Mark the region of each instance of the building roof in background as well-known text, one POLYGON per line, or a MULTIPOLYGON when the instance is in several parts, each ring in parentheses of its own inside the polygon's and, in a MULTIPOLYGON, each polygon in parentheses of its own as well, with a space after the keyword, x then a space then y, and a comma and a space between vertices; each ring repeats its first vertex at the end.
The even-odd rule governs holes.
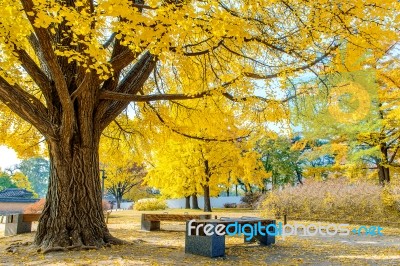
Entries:
POLYGON ((1 191, 0 192, 0 198, 31 198, 33 197, 33 193, 25 189, 19 188, 7 188, 1 191))
POLYGON ((1 191, 0 192, 0 202, 35 202, 39 200, 40 199, 37 199, 33 198, 33 192, 20 188, 7 188, 1 191))

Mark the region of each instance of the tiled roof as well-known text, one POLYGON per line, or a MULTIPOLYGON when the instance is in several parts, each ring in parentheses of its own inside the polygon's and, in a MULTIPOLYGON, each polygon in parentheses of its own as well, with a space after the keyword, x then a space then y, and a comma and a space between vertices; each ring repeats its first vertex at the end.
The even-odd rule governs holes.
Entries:
POLYGON ((12 203, 34 203, 40 200, 41 199, 27 198, 9 197, 0 197, 0 204, 5 202, 12 203))
POLYGON ((8 188, 1 191, 0 192, 0 198, 14 198, 25 199, 29 199, 33 197, 33 193, 25 189, 17 188, 8 188))

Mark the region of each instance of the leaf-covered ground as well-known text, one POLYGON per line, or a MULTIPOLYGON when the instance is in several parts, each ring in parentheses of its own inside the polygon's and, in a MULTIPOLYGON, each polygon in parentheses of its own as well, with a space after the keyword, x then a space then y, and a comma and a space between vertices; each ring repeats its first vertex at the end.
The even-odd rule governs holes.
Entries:
MULTIPOLYGON (((400 265, 400 229, 383 227, 384 236, 360 236, 356 235, 328 237, 287 237, 283 240, 280 236, 274 246, 262 247, 255 244, 243 244, 243 237, 226 237, 226 257, 213 259, 184 253, 184 223, 167 222, 161 223, 162 231, 150 232, 144 232, 140 230, 140 212, 132 211, 112 212, 109 222, 110 231, 117 237, 132 242, 132 244, 123 246, 115 246, 98 250, 64 252, 44 254, 37 253, 35 248, 29 245, 20 245, 14 254, 5 250, 10 244, 31 242, 34 236, 34 232, 10 237, 4 237, 0 234, 0 265, 9 265, 23 264, 30 265, 181 265, 256 265, 262 264, 275 265, 400 265)), ((257 212, 251 211, 239 212, 233 209, 232 211, 216 212, 212 215, 237 217, 244 216, 257 216, 257 212)), ((171 212, 184 212, 179 210, 171 212)))

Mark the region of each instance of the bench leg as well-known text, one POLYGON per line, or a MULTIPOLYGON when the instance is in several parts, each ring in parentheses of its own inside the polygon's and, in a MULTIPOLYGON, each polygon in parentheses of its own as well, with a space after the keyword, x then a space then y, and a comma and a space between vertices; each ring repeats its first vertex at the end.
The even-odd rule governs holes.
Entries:
POLYGON ((17 214, 15 215, 10 215, 6 217, 5 229, 4 234, 5 236, 9 236, 23 233, 27 233, 31 232, 31 228, 32 224, 31 222, 24 222, 22 221, 23 217, 23 214, 17 214))
POLYGON ((275 226, 270 226, 268 229, 268 234, 267 234, 264 236, 257 236, 257 239, 260 243, 260 245, 268 245, 275 244, 275 237, 276 231, 275 233, 276 225, 276 221, 272 221, 274 222, 270 224, 272 224, 275 226))
POLYGON ((144 230, 149 231, 160 230, 160 221, 152 221, 142 220, 141 223, 141 229, 144 230))
POLYGON ((225 235, 220 236, 216 234, 210 236, 202 235, 188 235, 188 225, 189 221, 187 221, 186 224, 185 250, 185 253, 189 253, 209 257, 220 257, 225 255, 225 235))
POLYGON ((149 231, 160 230, 160 221, 152 221, 146 220, 146 218, 145 214, 142 214, 141 217, 141 230, 149 231))
MULTIPOLYGON (((268 245, 275 244, 275 227, 270 226, 268 230, 269 234, 267 233, 266 232, 265 236, 257 234, 250 239, 248 240, 246 235, 244 235, 244 243, 253 243, 257 241, 258 241, 260 245, 268 245)), ((272 223, 270 224, 276 225, 276 223, 275 221, 272 223)), ((250 232, 249 230, 248 232, 250 232)))

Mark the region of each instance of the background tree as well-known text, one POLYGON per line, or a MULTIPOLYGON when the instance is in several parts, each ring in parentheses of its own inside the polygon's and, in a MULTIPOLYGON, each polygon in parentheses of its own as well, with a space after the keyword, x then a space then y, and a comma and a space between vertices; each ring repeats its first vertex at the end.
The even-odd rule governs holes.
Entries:
POLYGON ((319 80, 319 91, 311 95, 305 95, 297 98, 292 108, 296 122, 302 127, 302 132, 313 148, 309 156, 330 156, 335 159, 330 168, 332 172, 336 171, 350 177, 361 178, 374 175, 381 185, 390 181, 390 169, 395 170, 398 164, 398 154, 400 133, 398 129, 399 121, 393 112, 398 104, 398 99, 394 97, 394 92, 397 91, 399 61, 395 54, 400 50, 398 44, 393 44, 384 54, 377 58, 370 54, 359 58, 357 62, 342 62, 348 72, 330 75, 323 77, 324 81, 319 80), (326 84, 331 84, 332 89, 328 94, 325 88, 326 84), (360 66, 355 68, 355 64, 360 66), (371 172, 372 169, 377 171, 371 172))
POLYGON ((22 160, 20 164, 17 166, 18 170, 22 172, 26 176, 27 176, 32 186, 34 192, 38 194, 40 198, 44 198, 47 192, 49 175, 50 169, 49 161, 42 157, 35 157, 23 160, 22 160))
MULTIPOLYGON (((236 182, 239 178, 248 185, 252 184, 262 186, 262 181, 265 176, 265 172, 262 168, 259 156, 253 149, 253 138, 258 135, 257 128, 245 120, 245 116, 239 112, 223 97, 195 103, 186 103, 185 108, 178 111, 173 109, 169 112, 168 119, 175 117, 174 126, 183 129, 187 132, 202 132, 213 139, 204 139, 180 134, 165 128, 159 130, 158 134, 155 133, 153 138, 158 147, 153 149, 151 164, 153 168, 146 179, 147 184, 161 189, 161 194, 177 197, 186 197, 200 194, 204 195, 204 211, 211 211, 210 196, 216 196, 236 182), (191 119, 186 119, 189 112, 191 119)), ((164 120, 167 125, 173 121, 164 120)))
POLYGON ((262 154, 262 160, 266 171, 270 173, 270 177, 266 181, 272 185, 272 188, 277 188, 286 184, 295 184, 302 183, 303 174, 301 155, 302 151, 297 149, 293 149, 293 141, 288 138, 280 137, 275 139, 264 139, 259 142, 257 148, 262 154))
MULTIPOLYGON (((2 26, 0 32, 1 57, 0 64, 0 101, 15 114, 37 130, 34 135, 43 137, 47 143, 50 162, 50 178, 46 204, 39 222, 35 244, 46 249, 74 246, 101 246, 107 243, 121 243, 110 235, 104 222, 101 201, 98 148, 102 132, 132 101, 137 103, 138 113, 153 110, 151 102, 222 96, 242 106, 249 116, 249 120, 256 119, 262 120, 263 116, 256 116, 259 110, 274 110, 276 105, 276 80, 281 81, 302 71, 322 72, 321 66, 333 56, 343 39, 353 44, 354 49, 370 48, 381 51, 387 48, 389 41, 396 38, 398 2, 389 1, 378 3, 374 1, 348 2, 327 0, 315 2, 286 1, 274 2, 262 0, 256 5, 250 1, 234 2, 208 1, 151 1, 145 4, 132 1, 60 1, 56 0, 46 1, 1 1, 0 22, 2 26), (264 79, 267 99, 252 97, 257 87, 253 79, 264 79), (157 65, 155 76, 145 83, 157 65), (154 86, 163 80, 164 87, 154 86)), ((13 124, 2 123, 2 127, 14 127, 13 124)), ((169 110, 165 109, 158 112, 161 116, 169 110)))
MULTIPOLYGON (((19 188, 26 189, 26 190, 34 192, 32 188, 31 184, 26 176, 22 173, 18 171, 15 171, 10 168, 9 171, 0 171, 0 191, 5 189, 8 188, 19 188)), ((38 196, 35 192, 33 195, 34 197, 38 197, 38 196)))
POLYGON ((0 171, 0 191, 3 190, 7 188, 18 188, 12 180, 10 175, 5 172, 0 171))
POLYGON ((110 167, 106 167, 107 171, 107 176, 106 187, 109 192, 114 195, 117 201, 117 208, 120 208, 122 199, 130 190, 136 186, 138 186, 142 183, 144 178, 146 174, 144 167, 134 163, 124 167, 115 168, 115 166, 110 167))
MULTIPOLYGON (((20 172, 17 172, 13 174, 11 178, 14 184, 19 188, 23 188, 29 191, 35 192, 34 191, 32 188, 32 186, 27 176, 20 172)), ((34 192, 34 197, 38 197, 39 196, 35 193, 34 192)))

